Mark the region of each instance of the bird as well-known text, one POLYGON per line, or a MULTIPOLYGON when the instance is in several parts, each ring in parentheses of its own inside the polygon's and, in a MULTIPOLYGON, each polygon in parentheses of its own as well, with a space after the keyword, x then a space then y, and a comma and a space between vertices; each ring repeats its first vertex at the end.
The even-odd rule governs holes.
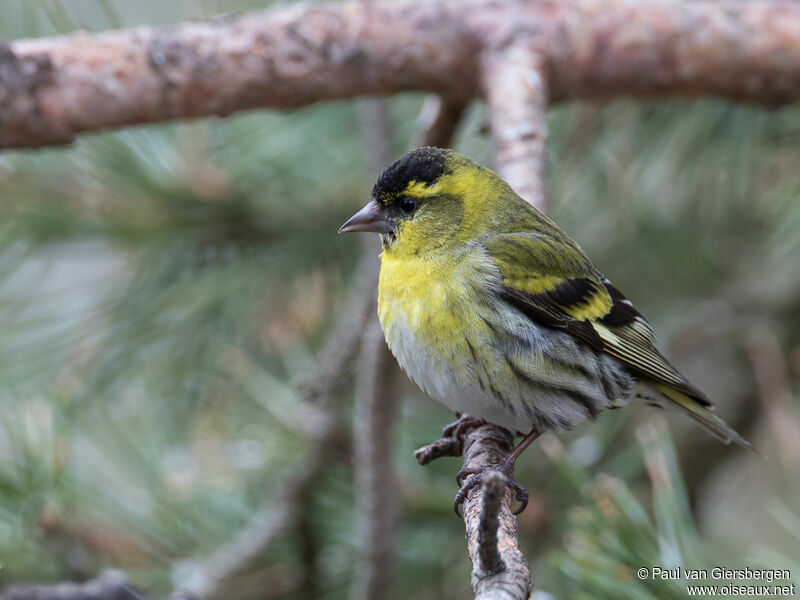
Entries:
MULTIPOLYGON (((458 152, 435 147, 421 147, 409 152, 388 165, 375 182, 369 203, 341 226, 340 232, 374 232, 380 235, 382 248, 378 293, 378 316, 388 347, 409 377, 425 392, 451 409, 460 417, 445 433, 484 422, 503 427, 522 437, 503 467, 523 511, 528 493, 511 475, 518 456, 545 431, 563 432, 595 418, 606 409, 621 408, 634 399, 684 412, 722 441, 750 448, 749 442, 712 412, 714 405, 702 391, 690 383, 659 351, 653 329, 632 303, 592 263, 580 247, 550 219, 520 197, 499 175, 458 152)), ((463 485, 456 497, 455 510, 479 480, 462 471, 457 479, 463 485)))

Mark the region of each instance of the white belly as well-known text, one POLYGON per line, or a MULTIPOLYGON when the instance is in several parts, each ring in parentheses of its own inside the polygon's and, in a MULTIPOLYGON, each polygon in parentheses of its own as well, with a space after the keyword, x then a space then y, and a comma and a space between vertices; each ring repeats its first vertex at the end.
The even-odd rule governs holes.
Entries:
POLYGON ((633 381, 610 356, 600 355, 564 333, 536 325, 512 308, 501 306, 494 316, 497 322, 514 330, 514 335, 504 336, 501 344, 497 340, 469 341, 469 331, 457 337, 449 352, 426 345, 401 316, 383 325, 387 340, 400 365, 415 383, 428 394, 456 412, 472 415, 516 432, 527 433, 533 428, 566 430, 594 416, 610 405, 624 404, 630 394, 633 381), (524 338, 524 345, 513 342, 524 338), (612 389, 612 398, 606 394, 612 389))
POLYGON ((460 364, 420 342, 403 318, 398 318, 385 328, 387 341, 399 364, 408 375, 423 391, 455 412, 467 414, 507 428, 513 432, 518 431, 526 433, 532 428, 530 420, 521 415, 516 415, 505 409, 488 387, 480 384, 473 365, 465 361, 460 364))

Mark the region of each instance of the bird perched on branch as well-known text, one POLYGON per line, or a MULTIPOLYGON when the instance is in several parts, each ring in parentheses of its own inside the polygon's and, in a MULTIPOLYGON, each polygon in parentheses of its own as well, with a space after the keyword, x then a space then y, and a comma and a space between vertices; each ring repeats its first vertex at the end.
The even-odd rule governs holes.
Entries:
MULTIPOLYGON (((714 407, 707 397, 683 377, 658 351, 652 328, 626 297, 593 265, 580 248, 557 225, 518 196, 496 173, 453 151, 426 146, 407 153, 386 168, 375 183, 370 202, 341 227, 340 232, 359 231, 380 233, 383 249, 379 285, 378 314, 388 345, 403 369, 420 388, 461 415, 498 425, 524 436, 504 466, 523 508, 528 494, 511 476, 515 459, 534 439, 547 430, 563 431, 595 417, 605 409, 621 407, 635 397, 661 407, 678 407, 724 442, 750 447, 748 442, 710 410, 714 407)), ((468 490, 462 487, 455 504, 464 499, 468 490)), ((469 488, 479 482, 473 476, 469 488)))

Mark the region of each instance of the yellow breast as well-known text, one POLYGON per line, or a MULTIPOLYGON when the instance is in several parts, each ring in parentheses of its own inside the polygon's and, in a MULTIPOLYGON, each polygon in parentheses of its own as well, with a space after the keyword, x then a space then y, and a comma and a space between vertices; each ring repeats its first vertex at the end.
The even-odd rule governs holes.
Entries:
POLYGON ((458 305, 463 303, 465 288, 463 281, 459 281, 460 261, 454 258, 408 257, 397 258, 388 253, 383 253, 379 285, 378 308, 379 318, 389 344, 393 348, 399 343, 397 325, 403 325, 404 336, 410 333, 420 343, 437 347, 452 340, 458 330, 463 329, 463 312, 458 309, 458 305))

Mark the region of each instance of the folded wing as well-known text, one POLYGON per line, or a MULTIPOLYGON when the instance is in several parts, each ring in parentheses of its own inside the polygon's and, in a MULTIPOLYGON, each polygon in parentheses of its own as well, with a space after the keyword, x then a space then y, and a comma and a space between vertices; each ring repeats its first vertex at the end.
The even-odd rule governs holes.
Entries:
POLYGON ((483 242, 484 248, 499 270, 502 278, 502 295, 504 299, 539 324, 561 329, 595 348, 617 358, 637 374, 686 394, 703 407, 709 408, 714 406, 701 391, 689 383, 657 350, 653 331, 642 315, 634 308, 629 300, 595 269, 579 248, 569 238, 537 233, 513 233, 488 237, 483 242))

